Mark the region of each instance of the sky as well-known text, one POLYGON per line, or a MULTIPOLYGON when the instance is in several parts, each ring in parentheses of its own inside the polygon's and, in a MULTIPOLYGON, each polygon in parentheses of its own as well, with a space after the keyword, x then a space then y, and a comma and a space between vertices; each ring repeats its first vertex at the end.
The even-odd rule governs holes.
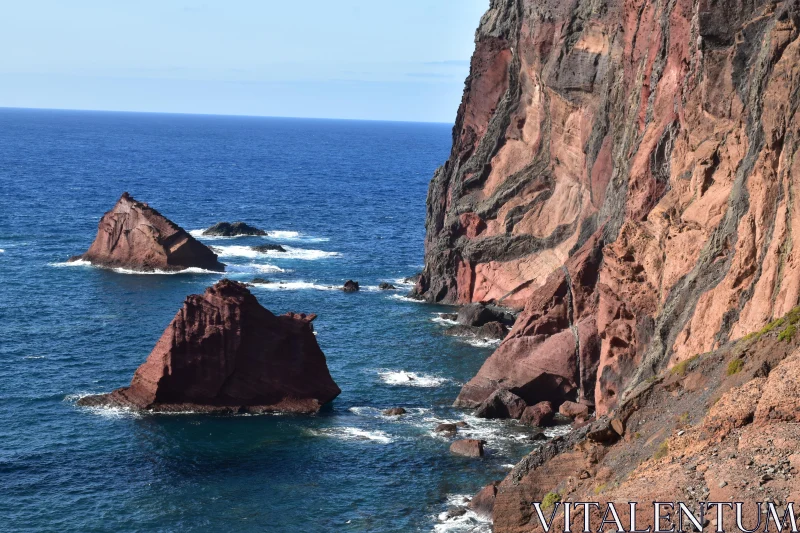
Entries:
POLYGON ((203 1, 145 0, 29 0, 5 3, 0 30, 0 107, 76 109, 444 122, 453 123, 474 46, 474 32, 490 0, 207 0, 203 1))

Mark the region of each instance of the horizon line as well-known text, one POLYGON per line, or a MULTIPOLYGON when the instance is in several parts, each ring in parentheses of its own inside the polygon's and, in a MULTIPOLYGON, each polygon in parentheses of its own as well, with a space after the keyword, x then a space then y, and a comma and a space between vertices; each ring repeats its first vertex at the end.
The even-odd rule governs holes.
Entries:
POLYGON ((260 118, 307 120, 345 121, 362 122, 383 122, 409 124, 433 124, 454 126, 454 122, 427 121, 411 121, 384 119, 343 118, 337 117, 304 117, 277 115, 259 115, 239 114, 217 113, 199 113, 171 111, 144 111, 122 110, 102 109, 38 107, 6 106, 0 105, 0 111, 8 110, 31 111, 54 111, 77 112, 133 114, 158 115, 198 116, 215 117, 260 118))

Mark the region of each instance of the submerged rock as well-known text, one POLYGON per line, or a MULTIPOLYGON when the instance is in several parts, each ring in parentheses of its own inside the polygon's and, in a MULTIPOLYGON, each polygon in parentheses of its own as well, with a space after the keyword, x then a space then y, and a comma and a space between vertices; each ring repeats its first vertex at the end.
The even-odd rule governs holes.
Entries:
POLYGON ((356 292, 360 290, 359 284, 357 281, 349 280, 344 283, 342 290, 345 292, 356 292))
POLYGON ((456 434, 459 426, 454 423, 439 423, 434 430, 434 432, 439 433, 443 433, 451 435, 451 436, 456 434))
POLYGON ((396 288, 393 284, 386 282, 381 282, 378 286, 380 290, 395 290, 396 288))
POLYGON ((276 316, 262 306, 243 284, 223 279, 200 295, 188 296, 183 306, 166 329, 145 362, 136 370, 130 385, 107 394, 84 397, 78 405, 95 406, 116 406, 149 411, 254 412, 285 412, 312 413, 339 395, 340 389, 330 376, 324 355, 317 343, 311 324, 316 316, 292 313, 276 316))
POLYGON ((286 252, 286 249, 282 246, 278 244, 263 244, 261 245, 251 246, 251 249, 257 252, 264 253, 272 251, 281 252, 286 252))
POLYGON ((463 337, 470 337, 494 340, 501 340, 505 338, 508 333, 508 329, 504 325, 499 322, 490 322, 479 327, 463 325, 461 324, 447 328, 444 332, 445 335, 463 337))
POLYGON ((386 416, 398 416, 406 414, 406 409, 405 409, 401 407, 394 407, 396 408, 391 408, 383 410, 382 414, 386 416))
POLYGON ((96 237, 88 251, 81 255, 72 257, 70 261, 84 260, 98 266, 110 268, 123 268, 141 271, 178 271, 190 268, 198 268, 215 271, 224 271, 225 265, 219 261, 215 253, 184 230, 145 203, 139 202, 125 192, 111 210, 104 214, 99 223, 96 237))
POLYGON ((263 236, 268 234, 265 231, 249 225, 240 221, 235 223, 220 222, 203 231, 203 235, 208 236, 221 236, 225 237, 244 236, 263 236))

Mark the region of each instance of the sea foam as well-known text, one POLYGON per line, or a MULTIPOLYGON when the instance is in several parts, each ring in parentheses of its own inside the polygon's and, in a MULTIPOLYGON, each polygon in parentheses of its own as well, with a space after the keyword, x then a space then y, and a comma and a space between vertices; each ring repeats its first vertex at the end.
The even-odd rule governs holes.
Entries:
POLYGON ((338 290, 339 287, 318 284, 313 282, 299 281, 277 281, 270 283, 251 283, 254 288, 270 290, 320 290, 325 291, 338 290))
MULTIPOLYGON (((123 274, 142 275, 168 275, 191 274, 215 274, 219 275, 223 273, 196 267, 191 267, 176 271, 166 271, 160 270, 142 271, 118 267, 116 268, 111 268, 112 271, 123 274)), ((49 263, 49 266, 58 268, 65 267, 89 267, 104 268, 95 265, 86 260, 80 259, 81 260, 63 262, 49 263)))
POLYGON ((336 427, 332 428, 326 428, 309 431, 315 435, 319 435, 349 441, 366 441, 384 444, 390 444, 394 439, 388 433, 378 430, 366 430, 354 427, 336 427))
POLYGON ((329 252, 320 250, 296 248, 289 246, 284 246, 285 252, 274 250, 264 252, 256 251, 251 246, 233 245, 227 246, 215 246, 214 248, 219 257, 240 257, 255 258, 264 257, 280 259, 315 260, 341 256, 340 252, 329 252))
POLYGON ((196 238, 206 240, 212 240, 235 239, 245 237, 262 237, 282 241, 322 242, 326 242, 330 239, 326 237, 318 237, 307 235, 294 231, 281 230, 267 231, 266 235, 256 236, 248 235, 224 236, 205 235, 203 234, 208 228, 190 230, 189 233, 196 238))
POLYGON ((447 379, 439 376, 414 373, 414 372, 386 370, 379 370, 378 374, 383 382, 390 385, 420 387, 436 387, 448 381, 447 379))

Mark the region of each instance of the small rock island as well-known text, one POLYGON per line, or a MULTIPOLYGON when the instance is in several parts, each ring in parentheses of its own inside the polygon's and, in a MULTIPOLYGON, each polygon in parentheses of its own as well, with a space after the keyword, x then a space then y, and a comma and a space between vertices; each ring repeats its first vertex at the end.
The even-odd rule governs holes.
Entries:
POLYGON ((72 257, 69 261, 86 260, 97 266, 108 268, 126 268, 139 271, 180 271, 191 267, 220 272, 225 271, 225 265, 219 261, 215 253, 176 224, 145 203, 138 202, 125 191, 112 209, 104 214, 99 223, 96 238, 85 254, 72 257))
POLYGON ((243 284, 225 278, 199 295, 190 295, 164 332, 145 362, 137 369, 129 386, 105 394, 83 397, 77 405, 122 407, 140 411, 165 412, 190 411, 212 413, 259 413, 268 412, 315 413, 326 403, 337 397, 341 391, 330 375, 325 357, 316 340, 311 323, 317 316, 293 313, 277 316, 262 306, 243 284))

